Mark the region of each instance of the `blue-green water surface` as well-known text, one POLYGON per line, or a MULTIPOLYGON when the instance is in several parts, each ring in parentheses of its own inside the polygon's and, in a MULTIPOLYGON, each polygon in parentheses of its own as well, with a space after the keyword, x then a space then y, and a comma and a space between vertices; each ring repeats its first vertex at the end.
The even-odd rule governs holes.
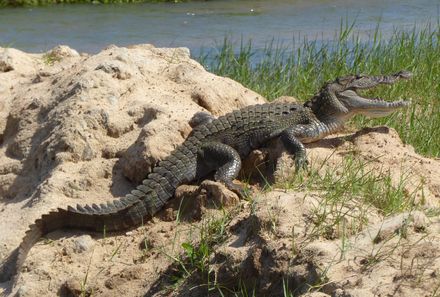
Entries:
POLYGON ((381 34, 389 34, 396 29, 410 30, 415 26, 425 26, 438 22, 440 0, 371 0, 367 1, 353 0, 337 0, 259 1, 222 0, 205 2, 173 3, 106 5, 55 5, 43 7, 8 8, 0 9, 0 46, 9 46, 32 52, 45 51, 59 44, 65 44, 83 52, 96 52, 109 44, 124 45, 143 43, 151 43, 157 46, 173 47, 184 46, 190 48, 195 55, 202 47, 210 48, 220 44, 226 35, 236 41, 253 39, 254 48, 262 47, 273 38, 286 44, 303 37, 321 40, 331 40, 339 29, 342 21, 355 22, 355 30, 362 38, 369 39, 379 23, 381 34))

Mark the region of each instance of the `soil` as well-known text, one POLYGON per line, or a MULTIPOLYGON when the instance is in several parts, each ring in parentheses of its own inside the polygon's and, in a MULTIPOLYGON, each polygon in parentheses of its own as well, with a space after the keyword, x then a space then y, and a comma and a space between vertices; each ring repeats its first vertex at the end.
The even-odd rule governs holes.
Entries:
MULTIPOLYGON (((275 140, 269 147, 253 152, 245 162, 242 177, 251 177, 250 197, 241 200, 222 185, 211 181, 179 187, 171 204, 143 226, 120 234, 100 234, 69 230, 60 230, 49 234, 31 249, 21 272, 16 280, 0 284, 0 294, 15 296, 221 296, 220 289, 256 291, 255 296, 283 296, 286 290, 297 296, 434 296, 440 294, 440 222, 438 218, 440 195, 440 160, 423 157, 401 141, 396 131, 387 127, 373 127, 332 136, 307 146, 310 165, 318 174, 342 176, 347 159, 363 162, 365 171, 388 177, 391 187, 400 188, 416 207, 390 215, 370 204, 357 204, 355 194, 342 205, 327 204, 325 191, 298 186, 288 186, 294 174, 291 161, 275 140), (209 251, 201 264, 193 250, 206 240, 207 234, 219 236, 210 241, 209 251), (326 230, 317 229, 316 213, 326 213, 326 230), (261 171, 269 183, 267 188, 261 179, 261 171), (337 216, 342 213, 346 214, 341 223, 337 216), (213 234, 206 231, 213 226, 217 228, 213 234), (255 163, 263 163, 256 171, 255 163)), ((71 205, 107 201, 126 194, 148 175, 154 165, 182 142, 191 130, 190 119, 199 110, 217 116, 248 105, 266 102, 265 98, 230 79, 213 75, 192 59, 186 48, 156 48, 150 44, 127 47, 110 46, 96 55, 81 54, 63 45, 42 54, 28 54, 12 48, 0 48, 0 260, 8 256, 20 243, 28 226, 36 219, 51 209, 71 205)), ((295 100, 285 96, 282 101, 295 100)), ((223 290, 225 296, 232 292, 223 290)))

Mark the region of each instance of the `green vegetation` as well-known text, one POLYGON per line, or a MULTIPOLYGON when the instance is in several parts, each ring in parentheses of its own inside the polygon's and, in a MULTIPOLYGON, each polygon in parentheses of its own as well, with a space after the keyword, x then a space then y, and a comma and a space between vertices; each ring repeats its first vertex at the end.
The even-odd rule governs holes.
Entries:
POLYGON ((216 54, 203 54, 199 59, 208 69, 216 74, 229 77, 256 91, 269 99, 273 99, 283 95, 290 95, 305 101, 317 92, 323 83, 341 76, 353 73, 378 74, 392 73, 404 69, 412 71, 415 75, 411 80, 398 83, 390 88, 386 87, 377 88, 366 94, 368 96, 381 97, 385 99, 411 98, 413 102, 411 107, 386 118, 373 120, 358 117, 354 122, 355 127, 384 124, 396 129, 404 142, 412 144, 419 153, 429 156, 440 157, 440 58, 440 22, 433 28, 414 29, 410 32, 396 31, 388 38, 382 38, 379 27, 369 41, 363 41, 353 30, 354 24, 349 25, 342 23, 335 42, 323 42, 303 40, 294 48, 271 42, 261 51, 255 50, 251 42, 242 42, 238 49, 227 38, 216 54))
POLYGON ((184 242, 181 246, 184 253, 175 256, 165 253, 169 257, 175 261, 176 267, 171 275, 169 284, 167 289, 171 291, 177 288, 187 282, 197 282, 200 290, 207 291, 220 290, 213 279, 213 272, 209 265, 209 259, 212 255, 214 251, 214 246, 220 244, 226 240, 227 236, 226 232, 227 226, 235 215, 235 209, 228 211, 222 211, 221 215, 217 216, 210 216, 203 220, 201 224, 197 224, 193 226, 197 229, 199 236, 200 236, 196 243, 190 242, 184 242))
POLYGON ((326 160, 321 164, 312 164, 308 171, 294 176, 283 184, 275 185, 279 188, 286 188, 294 191, 311 192, 319 191, 322 198, 313 211, 309 218, 313 226, 307 235, 311 240, 322 237, 329 240, 340 239, 344 241, 346 236, 350 236, 359 233, 369 224, 368 215, 374 213, 387 216, 403 212, 410 212, 420 207, 424 202, 423 193, 420 189, 421 184, 410 193, 406 189, 410 175, 406 174, 401 176, 397 184, 392 182, 391 172, 384 170, 379 170, 373 166, 368 166, 374 161, 364 161, 348 154, 336 168, 332 165, 325 166, 326 160), (417 193, 422 195, 416 204, 417 193))
POLYGON ((145 2, 154 3, 160 3, 162 2, 173 3, 188 2, 184 0, 0 0, 0 7, 10 6, 14 7, 23 6, 38 6, 54 4, 68 4, 81 3, 104 4, 112 4, 133 3, 141 3, 145 2))
MULTIPOLYGON (((321 270, 317 270, 318 274, 313 283, 305 284, 310 292, 319 291, 328 283, 327 273, 331 266, 343 260, 347 252, 353 248, 350 239, 364 230, 370 224, 369 219, 379 216, 385 217, 403 212, 410 213, 423 207, 423 196, 416 202, 416 195, 424 193, 416 186, 413 191, 405 190, 411 175, 405 173, 397 183, 393 183, 390 171, 373 169, 372 164, 376 160, 360 160, 355 153, 346 155, 339 165, 328 164, 326 159, 321 163, 312 163, 308 169, 293 176, 286 182, 274 185, 275 188, 284 188, 294 192, 311 193, 320 193, 315 207, 305 218, 305 236, 297 239, 293 229, 291 241, 292 258, 295 258, 300 250, 309 243, 318 240, 339 241, 341 250, 340 257, 336 258, 321 270)), ((195 224, 200 236, 196 241, 183 242, 181 255, 171 256, 175 264, 169 285, 163 289, 171 292, 187 286, 193 289, 197 288, 221 296, 235 296, 239 297, 258 296, 258 289, 250 283, 242 279, 233 284, 223 284, 217 281, 211 263, 214 253, 228 237, 228 227, 232 219, 240 211, 240 205, 212 217, 208 216, 199 224, 195 224)), ((399 232, 392 233, 389 237, 377 239, 376 245, 371 250, 366 250, 361 263, 363 269, 367 270, 382 262, 393 258, 395 249, 411 249, 410 243, 406 243, 407 226, 403 225, 399 232)), ((263 231, 277 239, 278 219, 282 214, 268 208, 269 218, 267 226, 260 222, 263 231)), ((296 296, 294 288, 290 289, 283 278, 283 296, 296 296)), ((251 199, 250 204, 259 203, 251 199)), ((251 232, 259 232, 257 228, 251 232)), ((250 215, 252 218, 252 206, 250 215)))
MULTIPOLYGON (((413 72, 414 76, 411 80, 399 82, 391 87, 379 87, 366 93, 366 97, 379 97, 390 100, 401 98, 410 98, 413 102, 412 106, 383 119, 367 119, 359 116, 351 122, 354 128, 378 125, 387 125, 396 129, 404 142, 413 145, 418 153, 436 157, 440 156, 440 38, 440 22, 436 26, 408 31, 394 31, 390 37, 382 37, 378 26, 370 40, 361 40, 360 36, 353 31, 354 25, 342 23, 340 31, 333 42, 312 41, 305 39, 293 46, 287 46, 272 41, 262 50, 256 50, 250 41, 242 41, 239 46, 234 45, 229 39, 225 39, 223 45, 214 53, 202 54, 198 59, 208 70, 219 75, 230 77, 271 100, 283 95, 290 95, 305 101, 315 94, 324 82, 352 73, 379 74, 393 73, 404 69, 413 72)), ((346 156, 339 166, 336 175, 334 166, 323 164, 313 164, 306 171, 294 176, 286 183, 274 185, 275 188, 284 188, 295 191, 320 193, 320 201, 307 219, 310 225, 306 237, 311 241, 321 238, 341 241, 341 260, 345 257, 345 253, 352 248, 348 239, 363 230, 368 225, 371 214, 385 217, 403 212, 410 212, 423 208, 424 199, 421 184, 409 193, 407 189, 410 173, 402 175, 399 181, 393 181, 389 171, 373 169, 369 161, 362 160, 351 154, 346 156)), ((395 249, 403 244, 401 238, 406 237, 403 229, 402 233, 385 240, 390 249, 379 248, 366 257, 363 267, 366 269, 390 257, 395 249)), ((252 288, 245 288, 237 281, 235 296, 253 296, 252 288)), ((295 255, 302 245, 294 236, 292 231, 292 254, 295 255)), ((326 271, 322 271, 322 281, 309 287, 311 291, 318 290, 326 281, 326 271)), ((286 284, 284 284, 284 296, 294 296, 286 284)), ((272 227, 276 230, 276 219, 272 227)))
POLYGON ((47 53, 43 55, 43 62, 47 65, 52 65, 61 60, 61 58, 56 55, 52 53, 47 53))

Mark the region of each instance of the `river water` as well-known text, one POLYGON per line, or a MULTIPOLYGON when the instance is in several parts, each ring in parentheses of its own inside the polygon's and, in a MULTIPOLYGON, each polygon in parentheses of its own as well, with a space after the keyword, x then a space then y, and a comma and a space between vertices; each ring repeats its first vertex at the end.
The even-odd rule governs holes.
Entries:
POLYGON ((82 52, 94 53, 109 44, 124 45, 143 43, 151 43, 157 46, 174 47, 182 46, 189 47, 195 56, 202 49, 212 48, 221 44, 225 36, 235 41, 252 39, 254 47, 262 47, 269 41, 273 39, 287 44, 295 38, 307 36, 312 39, 331 40, 339 29, 342 21, 355 22, 355 31, 363 38, 368 39, 374 32, 378 24, 383 35, 389 34, 395 29, 411 30, 415 26, 436 25, 439 20, 440 0, 294 0, 251 1, 241 0, 220 0, 203 2, 109 5, 57 5, 42 7, 0 9, 0 46, 9 46, 32 52, 45 51, 59 44, 66 44, 82 52))

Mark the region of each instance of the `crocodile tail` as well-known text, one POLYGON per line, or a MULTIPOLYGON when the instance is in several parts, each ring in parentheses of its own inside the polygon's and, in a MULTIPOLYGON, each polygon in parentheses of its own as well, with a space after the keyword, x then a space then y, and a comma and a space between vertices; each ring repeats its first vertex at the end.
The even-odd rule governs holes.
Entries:
POLYGON ((75 208, 69 206, 67 209, 59 208, 44 215, 35 221, 29 228, 19 247, 12 252, 0 265, 0 281, 8 281, 19 272, 30 249, 44 235, 61 228, 70 228, 102 232, 122 231, 132 227, 138 226, 151 217, 164 206, 173 195, 176 188, 181 182, 194 180, 195 165, 194 154, 183 145, 161 164, 169 166, 157 166, 153 171, 139 186, 124 197, 99 206, 95 204, 83 206, 79 205, 75 208))
POLYGON ((43 215, 32 224, 27 231, 19 247, 12 252, 7 258, 0 263, 0 282, 8 281, 14 277, 20 270, 30 249, 41 237, 55 230, 63 228, 71 228, 101 232, 105 230, 110 232, 113 231, 125 230, 133 226, 137 226, 147 219, 150 213, 145 210, 144 203, 135 197, 128 195, 122 199, 97 206, 96 204, 83 206, 71 207, 64 209, 60 208, 43 215))
MULTIPOLYGON (((0 281, 5 281, 9 280, 16 275, 24 262, 26 256, 33 245, 44 235, 52 230, 62 227, 64 227, 62 222, 61 216, 64 215, 68 217, 72 216, 75 214, 63 209, 58 209, 42 216, 34 222, 34 224, 30 225, 19 247, 12 252, 0 265, 0 281)), ((67 221, 71 221, 69 218, 67 221)))

